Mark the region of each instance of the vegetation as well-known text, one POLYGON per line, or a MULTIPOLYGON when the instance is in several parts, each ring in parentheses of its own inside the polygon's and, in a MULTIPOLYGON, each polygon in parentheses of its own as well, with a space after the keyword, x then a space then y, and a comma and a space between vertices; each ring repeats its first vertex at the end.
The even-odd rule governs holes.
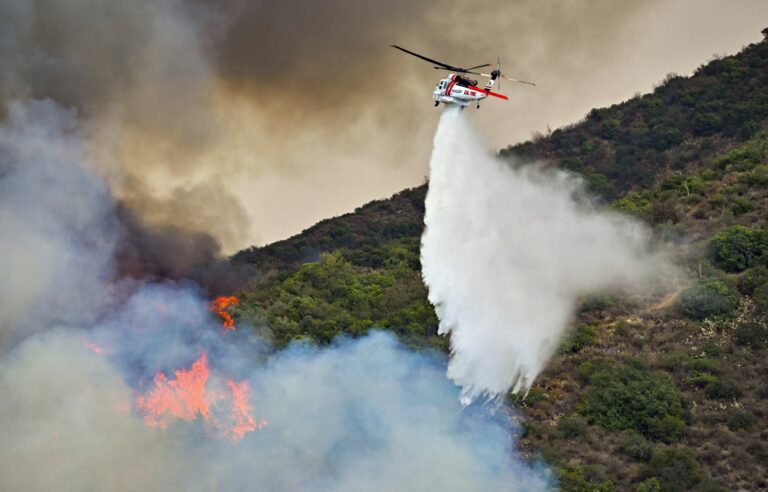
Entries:
POLYGON ((728 228, 715 235, 711 242, 714 263, 726 272, 740 272, 752 267, 768 258, 768 236, 765 231, 752 229, 744 226, 737 225, 728 228))
POLYGON ((644 471, 645 476, 656 478, 661 492, 674 492, 690 489, 704 480, 704 473, 697 461, 694 453, 690 449, 679 447, 665 447, 656 451, 644 471))
POLYGON ((740 298, 739 293, 725 282, 715 279, 704 279, 684 291, 680 299, 681 311, 690 318, 698 320, 709 318, 728 318, 733 316, 740 298))
MULTIPOLYGON (((586 298, 575 314, 572 329, 548 367, 526 397, 511 394, 507 400, 523 415, 524 435, 515 443, 524 454, 552 466, 564 491, 768 490, 768 408, 767 359, 768 279, 768 41, 762 41, 736 55, 714 59, 688 78, 671 75, 653 92, 616 105, 591 111, 582 122, 503 150, 501 155, 517 161, 545 160, 583 176, 588 188, 609 206, 648 223, 657 240, 680 246, 675 252, 693 281, 675 297, 630 302, 617 295, 602 294, 586 298)), ((253 265, 259 273, 238 295, 242 301, 233 311, 237 321, 268 329, 277 347, 298 339, 328 344, 336 335, 358 336, 373 328, 390 329, 412 347, 448 348, 448 339, 436 335, 437 320, 420 277, 419 249, 426 185, 362 206, 353 213, 323 221, 290 239, 236 253, 231 261, 253 265)))
POLYGON ((590 424, 596 424, 614 430, 632 429, 650 438, 663 440, 669 442, 677 441, 684 430, 687 411, 687 403, 675 386, 669 375, 662 373, 651 373, 640 361, 629 361, 626 365, 618 368, 609 366, 595 372, 590 379, 590 389, 585 398, 581 407, 581 412, 590 424))

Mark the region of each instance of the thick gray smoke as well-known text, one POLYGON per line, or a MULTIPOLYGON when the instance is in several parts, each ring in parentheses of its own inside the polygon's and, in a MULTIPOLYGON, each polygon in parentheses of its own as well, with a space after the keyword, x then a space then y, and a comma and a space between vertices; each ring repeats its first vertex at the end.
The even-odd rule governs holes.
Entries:
POLYGON ((27 104, 13 103, 8 109, 5 123, 0 129, 0 265, 0 348, 7 337, 28 334, 56 323, 71 325, 96 319, 110 299, 107 281, 111 273, 112 253, 118 238, 110 192, 105 183, 85 170, 91 163, 74 111, 63 110, 49 100, 27 104))
POLYGON ((439 317, 441 333, 451 333, 452 355, 447 374, 463 388, 462 399, 467 403, 479 396, 493 397, 509 390, 526 391, 555 351, 580 296, 613 286, 647 287, 664 272, 673 271, 664 257, 649 251, 649 231, 640 224, 618 214, 595 210, 583 197, 581 182, 572 175, 531 165, 514 168, 489 153, 457 107, 444 110, 434 141, 425 219, 426 228, 422 241, 423 275, 439 317))
POLYGON ((74 113, 47 101, 12 105, 0 132, 0 267, 0 332, 3 337, 0 355, 0 489, 9 491, 154 490, 386 491, 397 490, 546 490, 550 485, 546 471, 528 467, 514 454, 510 422, 504 411, 489 416, 481 407, 462 409, 457 400, 459 389, 444 377, 445 361, 438 355, 414 353, 401 347, 391 335, 375 334, 355 341, 341 340, 326 350, 299 344, 273 354, 249 326, 225 331, 209 310, 201 288, 189 280, 158 279, 152 283, 121 275, 116 255, 121 251, 125 230, 106 182, 88 171, 96 166, 84 151, 87 140, 74 113))
POLYGON ((249 245, 282 239, 326 217, 341 214, 365 202, 419 183, 424 176, 435 114, 428 99, 438 73, 424 63, 387 47, 394 42, 452 64, 488 63, 499 55, 509 75, 540 83, 536 89, 505 86, 512 100, 507 104, 486 104, 480 114, 495 147, 510 145, 535 131, 576 121, 594 106, 612 103, 651 86, 670 71, 690 70, 715 51, 733 50, 759 35, 766 9, 764 0, 745 0, 738 10, 710 1, 705 7, 695 0, 626 2, 595 0, 585 2, 520 0, 467 2, 343 0, 281 2, 277 0, 0 0, 0 118, 11 100, 50 99, 77 110, 89 133, 88 151, 99 157, 92 160, 131 213, 150 225, 211 235, 228 254, 249 245), (693 8, 704 20, 690 18, 693 8))

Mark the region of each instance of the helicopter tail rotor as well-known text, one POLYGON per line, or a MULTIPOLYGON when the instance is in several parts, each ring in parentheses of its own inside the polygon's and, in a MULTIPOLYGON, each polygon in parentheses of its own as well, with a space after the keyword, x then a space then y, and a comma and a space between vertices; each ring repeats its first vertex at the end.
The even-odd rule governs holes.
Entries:
POLYGON ((496 69, 489 74, 481 73, 480 75, 490 78, 490 79, 486 86, 486 91, 493 87, 494 84, 498 79, 499 83, 499 91, 501 88, 501 80, 503 79, 508 81, 526 84, 534 86, 537 84, 525 81, 512 78, 506 77, 501 70, 500 65, 500 57, 497 57, 497 65, 496 69))

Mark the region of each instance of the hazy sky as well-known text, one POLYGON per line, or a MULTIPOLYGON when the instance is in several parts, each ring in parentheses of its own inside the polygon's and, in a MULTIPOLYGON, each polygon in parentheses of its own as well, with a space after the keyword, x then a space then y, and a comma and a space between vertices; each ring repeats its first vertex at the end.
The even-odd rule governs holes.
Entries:
MULTIPOLYGON (((443 17, 436 8, 427 25, 399 36, 395 32, 390 40, 449 63, 478 64, 500 56, 507 75, 537 82, 537 87, 504 84, 510 102, 486 101, 480 111, 467 108, 494 149, 528 139, 533 131, 544 131, 580 120, 591 108, 624 101, 638 92, 647 92, 670 72, 688 74, 715 54, 730 54, 762 38, 761 29, 768 26, 768 1, 733 2, 702 0, 683 0, 641 4, 637 2, 567 2, 503 2, 495 2, 490 16, 481 2, 457 2, 473 10, 443 17)), ((439 74, 426 63, 381 45, 368 54, 403 78, 396 91, 368 83, 364 99, 356 96, 353 110, 343 106, 330 136, 321 127, 299 122, 295 133, 285 128, 284 139, 269 148, 269 158, 280 164, 264 175, 244 180, 237 193, 256 219, 251 241, 263 242, 285 237, 327 216, 343 213, 369 200, 384 197, 403 188, 420 184, 424 177, 439 109, 432 108, 431 90, 439 74), (398 109, 382 108, 390 103, 398 109)), ((336 82, 351 93, 359 91, 342 78, 336 82)), ((305 90, 312 92, 312 80, 306 80, 305 90)), ((312 111, 312 102, 307 102, 306 111, 312 111)))
POLYGON ((584 1, 488 0, 475 1, 273 0, 174 0, 125 2, 94 0, 0 0, 0 95, 4 102, 28 98, 48 98, 77 109, 85 135, 89 136, 98 167, 127 205, 149 220, 212 233, 228 251, 285 238, 323 219, 423 182, 439 110, 432 106, 431 91, 441 74, 426 63, 387 47, 394 43, 458 66, 491 62, 500 55, 506 75, 536 82, 538 87, 507 83, 502 86, 510 101, 484 101, 481 110, 466 109, 491 147, 498 149, 582 118, 592 107, 609 105, 648 91, 670 72, 688 74, 715 54, 730 54, 762 38, 760 31, 768 25, 768 3, 763 0, 584 1))

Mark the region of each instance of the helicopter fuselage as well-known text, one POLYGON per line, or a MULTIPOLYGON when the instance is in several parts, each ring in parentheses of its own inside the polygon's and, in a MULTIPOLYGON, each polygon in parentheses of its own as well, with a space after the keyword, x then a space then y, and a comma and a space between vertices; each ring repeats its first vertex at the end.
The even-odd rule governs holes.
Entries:
POLYGON ((508 99, 506 96, 478 87, 477 82, 455 74, 451 74, 450 76, 439 81, 433 91, 433 98, 436 104, 442 103, 449 104, 455 104, 464 107, 472 103, 485 99, 490 95, 504 99, 508 99))

